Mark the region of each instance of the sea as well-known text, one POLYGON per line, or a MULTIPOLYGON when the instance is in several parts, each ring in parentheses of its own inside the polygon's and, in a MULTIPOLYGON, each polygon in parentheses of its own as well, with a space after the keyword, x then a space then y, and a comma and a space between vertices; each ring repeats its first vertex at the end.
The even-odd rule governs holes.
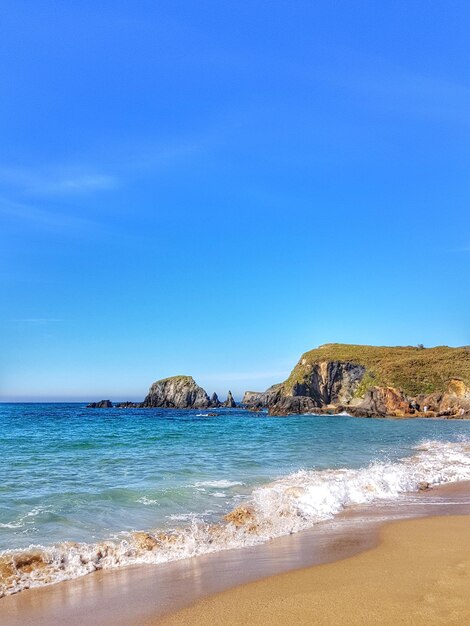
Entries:
POLYGON ((309 528, 357 505, 398 501, 423 488, 470 479, 470 421, 430 419, 364 419, 341 415, 299 415, 279 418, 240 409, 193 410, 159 409, 89 409, 83 404, 0 404, 0 596, 85 575, 96 570, 142 563, 157 564, 215 551, 252 545, 309 528))

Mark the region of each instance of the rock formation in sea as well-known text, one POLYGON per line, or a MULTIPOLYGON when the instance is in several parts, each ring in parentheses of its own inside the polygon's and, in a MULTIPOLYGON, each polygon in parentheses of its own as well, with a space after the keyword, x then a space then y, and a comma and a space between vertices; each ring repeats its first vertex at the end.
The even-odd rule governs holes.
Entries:
POLYGON ((115 406, 117 408, 126 408, 124 409, 133 408, 140 408, 142 405, 142 403, 129 401, 125 401, 125 402, 116 403, 115 406))
POLYGON ((236 403, 234 399, 231 391, 229 389, 226 401, 224 402, 224 406, 230 408, 236 408, 236 403))
POLYGON ((268 408, 270 415, 282 415, 300 413, 337 413, 345 411, 352 415, 367 417, 434 417, 463 418, 470 417, 470 351, 466 348, 450 348, 445 346, 433 348, 413 347, 383 347, 337 344, 327 344, 304 354, 285 382, 272 387, 265 392, 246 392, 242 402, 250 409, 268 408))
POLYGON ((112 402, 109 400, 102 400, 98 402, 92 402, 87 405, 87 408, 112 408, 113 406, 112 402))
MULTIPOLYGON (((157 381, 152 384, 146 397, 143 402, 138 402, 126 401, 117 403, 113 406, 121 409, 138 408, 176 408, 181 409, 192 408, 196 409, 217 408, 226 405, 220 402, 216 393, 210 398, 204 389, 196 384, 195 380, 190 376, 174 376, 157 381)), ((108 400, 104 400, 100 402, 90 403, 87 407, 94 408, 104 408, 113 407, 112 403, 108 400)))
POLYGON ((216 408, 222 406, 221 402, 219 400, 218 396, 216 392, 214 392, 211 397, 211 407, 216 408))
POLYGON ((191 408, 204 409, 212 406, 211 400, 206 392, 202 387, 198 386, 191 376, 175 376, 165 379, 159 380, 152 384, 147 395, 142 404, 142 408, 191 408))

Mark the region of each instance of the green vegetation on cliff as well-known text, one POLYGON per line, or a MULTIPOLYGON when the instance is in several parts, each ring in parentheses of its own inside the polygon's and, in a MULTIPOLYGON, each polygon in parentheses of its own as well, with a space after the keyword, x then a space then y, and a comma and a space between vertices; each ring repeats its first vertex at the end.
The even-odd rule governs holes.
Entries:
POLYGON ((169 382, 180 383, 178 382, 190 383, 194 382, 194 380, 192 376, 184 375, 176 375, 174 376, 173 376, 158 380, 156 383, 165 383, 169 382))
POLYGON ((366 373, 355 395, 360 398, 371 386, 388 386, 400 389, 408 396, 446 391, 447 385, 450 379, 460 379, 470 388, 470 351, 468 347, 456 348, 441 346, 432 348, 414 347, 391 347, 339 344, 326 344, 304 354, 283 385, 285 392, 291 390, 295 384, 303 382, 311 371, 312 366, 321 363, 334 361, 339 362, 347 362, 362 366, 366 369, 366 373))

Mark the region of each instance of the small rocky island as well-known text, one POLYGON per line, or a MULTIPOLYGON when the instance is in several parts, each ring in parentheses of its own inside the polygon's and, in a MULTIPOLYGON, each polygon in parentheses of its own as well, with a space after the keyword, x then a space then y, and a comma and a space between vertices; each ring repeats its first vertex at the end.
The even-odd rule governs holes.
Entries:
MULTIPOLYGON (((226 407, 234 409, 237 405, 230 390, 228 394, 226 402, 220 402, 216 393, 210 398, 205 390, 197 384, 191 376, 186 376, 180 375, 158 380, 152 384, 147 395, 143 401, 139 403, 126 401, 113 405, 117 408, 163 408, 186 409, 202 409, 226 407)), ((93 402, 87 405, 87 408, 112 408, 113 404, 108 400, 103 400, 98 402, 93 402)))

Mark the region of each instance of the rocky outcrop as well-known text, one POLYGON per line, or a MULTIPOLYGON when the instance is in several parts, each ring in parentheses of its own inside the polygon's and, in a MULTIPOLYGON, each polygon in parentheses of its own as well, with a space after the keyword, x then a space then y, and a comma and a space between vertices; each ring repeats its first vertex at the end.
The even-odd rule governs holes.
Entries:
POLYGON ((265 398, 265 392, 245 391, 241 401, 242 405, 249 406, 256 406, 260 405, 264 406, 266 405, 265 398))
POLYGON ((458 379, 451 379, 448 383, 444 393, 437 392, 430 394, 422 394, 417 396, 414 401, 416 413, 417 412, 426 416, 459 417, 468 417, 470 414, 470 388, 466 386, 462 380, 458 379))
POLYGON ((89 403, 86 408, 113 408, 113 403, 109 400, 100 400, 102 401, 89 403))
POLYGON ((151 385, 149 392, 142 404, 142 408, 178 408, 182 409, 189 408, 205 409, 211 406, 211 400, 204 389, 196 384, 195 380, 190 376, 175 376, 157 381, 151 385))
POLYGON ((236 403, 234 399, 231 391, 229 389, 228 393, 227 398, 223 405, 224 406, 228 408, 236 408, 236 403))
POLYGON ((292 396, 306 396, 312 398, 316 405, 319 407, 331 404, 347 404, 353 399, 360 384, 365 375, 366 371, 365 367, 359 364, 347 362, 333 361, 323 361, 319 363, 312 364, 309 375, 298 381, 294 382, 292 389, 292 396))
POLYGON ((401 391, 391 387, 373 387, 366 392, 363 400, 355 406, 348 407, 347 410, 351 415, 365 417, 402 417, 414 415, 414 410, 411 405, 413 403, 406 399, 404 395, 401 391))
POLYGON ((124 401, 126 402, 122 402, 115 404, 116 409, 117 408, 122 408, 126 409, 131 408, 140 408, 142 405, 142 403, 135 402, 129 401, 124 401))
POLYGON ((269 414, 275 416, 294 414, 317 413, 321 410, 318 405, 312 398, 305 396, 284 396, 280 395, 273 403, 269 405, 269 414))
POLYGON ((242 400, 242 404, 246 406, 250 410, 266 408, 272 404, 274 399, 277 395, 280 388, 281 388, 282 384, 275 384, 268 389, 264 392, 246 391, 243 396, 242 400))

